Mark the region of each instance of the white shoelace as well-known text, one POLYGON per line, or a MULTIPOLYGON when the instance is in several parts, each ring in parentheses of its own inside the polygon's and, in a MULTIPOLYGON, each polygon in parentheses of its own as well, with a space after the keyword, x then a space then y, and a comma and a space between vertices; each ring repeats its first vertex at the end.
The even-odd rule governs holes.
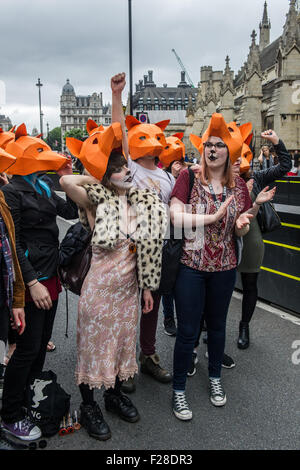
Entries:
POLYGON ((220 379, 210 379, 211 391, 212 395, 217 396, 219 396, 223 398, 225 395, 224 391, 222 387, 220 379))
POLYGON ((188 404, 186 400, 186 397, 184 392, 174 392, 174 399, 175 405, 178 410, 178 411, 189 410, 189 408, 188 404))
POLYGON ((21 432, 23 431, 27 432, 28 431, 31 424, 29 420, 25 418, 24 419, 20 421, 15 424, 15 427, 18 427, 21 432))

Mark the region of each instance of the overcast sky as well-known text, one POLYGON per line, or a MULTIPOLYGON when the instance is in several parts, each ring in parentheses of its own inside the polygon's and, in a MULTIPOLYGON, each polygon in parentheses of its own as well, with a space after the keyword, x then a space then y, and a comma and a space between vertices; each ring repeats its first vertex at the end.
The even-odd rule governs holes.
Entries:
MULTIPOLYGON (((44 132, 48 121, 51 129, 60 124, 59 113, 59 102, 62 88, 68 77, 76 92, 82 95, 103 91, 104 102, 110 101, 109 81, 113 74, 124 71, 128 74, 128 0, 1 0, 0 30, 1 34, 0 63, 0 78, 6 85, 6 104, 1 104, 0 114, 7 114, 14 124, 26 123, 30 133, 34 126, 39 128, 38 89, 35 85, 39 76, 42 82, 42 108, 44 115, 44 132)), ((211 65, 217 70, 224 70, 226 54, 230 55, 230 65, 236 73, 246 59, 251 41, 250 36, 253 29, 259 34, 259 23, 262 19, 264 0, 253 0, 247 4, 239 0, 132 0, 133 46, 133 79, 135 84, 149 70, 153 70, 153 79, 159 87, 164 83, 174 87, 180 82, 180 67, 171 49, 176 50, 195 85, 200 81, 200 66, 211 65)), ((271 42, 281 34, 290 0, 268 0, 268 11, 271 22, 271 42)), ((128 86, 123 101, 127 98, 128 86)))

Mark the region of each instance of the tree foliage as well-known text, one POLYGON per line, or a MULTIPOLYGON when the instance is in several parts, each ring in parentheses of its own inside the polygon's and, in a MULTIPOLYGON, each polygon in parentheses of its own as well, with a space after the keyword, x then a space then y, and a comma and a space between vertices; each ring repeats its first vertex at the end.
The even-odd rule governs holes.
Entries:
POLYGON ((57 151, 61 151, 61 129, 60 127, 56 127, 50 131, 46 139, 45 139, 47 144, 51 147, 52 150, 57 151))

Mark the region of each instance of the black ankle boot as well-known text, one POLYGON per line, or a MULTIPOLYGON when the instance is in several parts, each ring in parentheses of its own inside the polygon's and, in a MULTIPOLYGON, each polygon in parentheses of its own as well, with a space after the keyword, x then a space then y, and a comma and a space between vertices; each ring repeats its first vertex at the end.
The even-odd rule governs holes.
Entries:
POLYGON ((98 404, 95 402, 92 404, 81 404, 80 407, 81 414, 80 419, 80 423, 87 431, 90 436, 96 439, 101 440, 106 440, 111 437, 111 433, 109 427, 105 421, 100 408, 98 404))
POLYGON ((237 345, 239 349, 246 349, 248 348, 250 343, 249 332, 249 323, 245 322, 240 322, 239 327, 239 336, 238 340, 237 345))
POLYGON ((104 398, 105 406, 106 410, 114 413, 118 415, 122 419, 129 422, 137 422, 140 418, 139 414, 137 410, 129 398, 121 393, 119 394, 114 394, 110 392, 104 391, 104 398))

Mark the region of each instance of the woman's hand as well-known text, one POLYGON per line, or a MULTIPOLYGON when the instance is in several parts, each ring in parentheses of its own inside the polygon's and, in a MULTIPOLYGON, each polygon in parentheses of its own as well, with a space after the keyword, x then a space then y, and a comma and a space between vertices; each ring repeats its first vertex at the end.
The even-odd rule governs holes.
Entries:
POLYGON ((30 292, 32 298, 37 308, 45 310, 49 310, 52 306, 52 301, 48 290, 44 285, 39 282, 37 282, 30 286, 28 285, 30 292))
POLYGON ((172 164, 171 171, 171 172, 176 180, 180 173, 183 168, 182 162, 176 161, 172 164))
POLYGON ((143 311, 142 309, 143 314, 146 314, 153 310, 153 298, 150 290, 147 289, 143 291, 143 296, 144 304, 143 311))
POLYGON ((270 130, 265 131, 261 133, 261 137, 269 141, 274 145, 278 145, 279 141, 279 137, 277 135, 274 130, 268 129, 270 130))
POLYGON ((229 205, 232 201, 234 198, 234 196, 233 195, 226 199, 224 203, 222 203, 220 207, 216 213, 212 215, 212 223, 214 223, 220 220, 226 215, 227 209, 229 205))
POLYGON ((249 179, 251 180, 248 180, 246 184, 248 189, 249 195, 251 195, 252 189, 253 191, 254 179, 249 179))
POLYGON ((271 200, 272 200, 275 195, 276 189, 276 187, 268 191, 269 187, 267 186, 260 192, 256 198, 255 203, 259 205, 260 205, 271 200))
POLYGON ((0 185, 3 186, 9 184, 8 178, 6 174, 4 173, 0 173, 0 185))
POLYGON ((126 79, 125 81, 126 74, 124 73, 119 73, 111 78, 111 85, 112 93, 115 94, 121 94, 126 84, 126 79))
POLYGON ((248 213, 244 213, 240 215, 236 222, 236 228, 237 230, 241 230, 245 228, 250 225, 251 220, 253 217, 253 215, 248 213))
POLYGON ((22 335, 25 329, 26 324, 25 323, 25 315, 24 308, 13 308, 12 311, 11 325, 13 329, 17 330, 18 334, 21 335, 22 335))
POLYGON ((61 169, 56 172, 60 177, 66 175, 71 175, 73 174, 72 159, 68 157, 68 159, 65 166, 61 169))
POLYGON ((198 178, 199 178, 202 170, 202 168, 200 164, 194 164, 190 166, 190 169, 195 173, 195 177, 198 178))

